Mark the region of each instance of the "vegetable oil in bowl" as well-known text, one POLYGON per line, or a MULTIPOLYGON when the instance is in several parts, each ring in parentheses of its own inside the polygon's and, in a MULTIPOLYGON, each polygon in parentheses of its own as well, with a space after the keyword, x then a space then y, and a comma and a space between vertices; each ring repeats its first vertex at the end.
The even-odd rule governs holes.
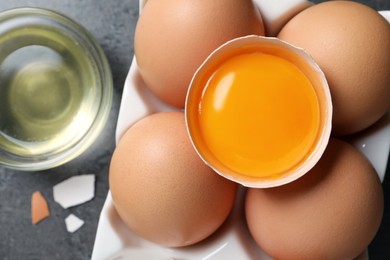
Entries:
MULTIPOLYGON (((63 24, 64 20, 47 22, 51 14, 46 11, 39 17, 26 17, 26 13, 18 19, 7 19, 0 28, 0 147, 2 152, 13 156, 26 157, 34 159, 50 157, 78 145, 86 137, 99 119, 107 116, 100 115, 105 98, 111 100, 111 94, 106 98, 104 86, 105 82, 101 72, 103 60, 95 57, 98 50, 86 45, 85 35, 81 34, 79 39, 74 31, 69 31, 68 24, 63 24), (24 27, 19 25, 25 23, 24 27)), ((104 108, 103 112, 107 115, 109 109, 104 108)))

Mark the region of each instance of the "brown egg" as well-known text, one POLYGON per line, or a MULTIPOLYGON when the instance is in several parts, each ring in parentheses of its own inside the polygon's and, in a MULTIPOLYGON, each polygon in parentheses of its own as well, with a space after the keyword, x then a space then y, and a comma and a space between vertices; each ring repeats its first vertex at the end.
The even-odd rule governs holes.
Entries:
POLYGON ((350 1, 329 1, 312 6, 298 14, 287 23, 278 35, 279 38, 307 50, 317 62, 325 74, 329 83, 334 105, 333 128, 333 135, 342 135, 351 134, 366 128, 383 116, 390 107, 390 25, 378 12, 364 5, 350 1))
POLYGON ((236 193, 237 185, 218 175, 202 162, 191 144, 185 128, 184 114, 180 112, 169 112, 155 114, 147 117, 138 122, 127 131, 121 139, 113 155, 110 167, 109 183, 115 207, 119 215, 128 227, 141 237, 162 245, 172 247, 184 246, 193 244, 209 236, 224 222, 232 208, 236 193))
POLYGON ((352 259, 364 251, 375 235, 380 225, 383 213, 384 202, 383 193, 380 181, 374 169, 366 157, 348 143, 335 139, 331 139, 328 147, 318 164, 309 172, 298 180, 286 185, 275 188, 265 189, 248 189, 245 204, 246 216, 248 227, 254 239, 266 253, 277 259, 352 259))
POLYGON ((264 26, 259 11, 250 0, 215 0, 211 1, 207 0, 188 1, 174 0, 149 0, 142 13, 136 26, 134 43, 135 53, 140 72, 146 84, 157 97, 169 104, 180 108, 184 107, 186 93, 190 82, 195 71, 212 51, 227 41, 237 37, 253 34, 264 35, 264 26))

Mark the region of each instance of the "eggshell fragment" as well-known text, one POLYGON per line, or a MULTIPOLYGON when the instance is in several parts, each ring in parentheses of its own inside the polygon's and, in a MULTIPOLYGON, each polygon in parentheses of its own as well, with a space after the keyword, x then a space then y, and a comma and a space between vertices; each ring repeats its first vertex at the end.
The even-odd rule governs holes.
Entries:
POLYGON ((89 174, 87 175, 83 175, 75 176, 71 177, 64 181, 55 185, 53 188, 53 192, 54 200, 61 205, 64 209, 74 206, 87 202, 94 198, 95 188, 95 174, 89 174))
POLYGON ((83 226, 84 225, 84 221, 79 218, 73 214, 71 214, 65 219, 66 227, 68 232, 73 233, 83 226))
MULTIPOLYGON (((227 178, 248 187, 265 188, 279 186, 293 181, 303 175, 313 167, 320 158, 327 145, 331 131, 332 109, 331 97, 325 76, 313 59, 304 51, 278 39, 274 38, 251 35, 234 39, 223 44, 210 55, 199 68, 192 79, 187 95, 185 111, 189 136, 195 148, 202 159, 217 172, 227 178), (310 81, 318 99, 318 103, 321 116, 321 120, 317 134, 318 138, 314 142, 305 157, 300 160, 299 164, 293 165, 273 176, 257 176, 243 173, 234 169, 216 157, 205 138, 206 134, 200 125, 199 115, 203 108, 201 100, 208 97, 210 75, 214 75, 216 66, 230 60, 234 57, 246 53, 260 53, 275 56, 290 62, 301 71, 305 73, 305 77, 310 81)), ((256 156, 250 155, 231 149, 232 145, 227 145, 232 140, 240 140, 241 136, 252 136, 254 141, 261 130, 248 131, 240 136, 233 127, 227 125, 220 128, 221 135, 217 132, 213 139, 217 139, 221 136, 228 136, 220 142, 221 147, 225 147, 231 157, 253 158, 260 159, 256 156)), ((257 112, 253 104, 261 102, 252 100, 246 104, 232 106, 235 115, 239 115, 235 121, 229 116, 225 122, 230 122, 238 126, 245 121, 241 122, 240 118, 248 117, 253 121, 257 112), (245 107, 249 108, 254 114, 243 112, 245 107)), ((253 142, 248 142, 247 147, 253 146, 268 152, 265 144, 253 142)), ((264 118, 257 120, 263 124, 271 127, 272 121, 264 118)), ((218 123, 212 128, 212 123, 204 123, 213 129, 217 129, 222 124, 218 123)), ((256 96, 253 91, 244 88, 242 93, 249 93, 256 96)), ((289 77, 282 75, 286 72, 280 72, 277 77, 289 77)), ((255 129, 256 124, 252 123, 249 130, 255 129)), ((272 162, 280 162, 284 159, 281 157, 272 162)), ((282 127, 281 134, 290 127, 282 127)), ((282 100, 280 95, 276 102, 282 100)), ((277 106, 272 105, 271 111, 277 106)), ((239 90, 235 95, 241 95, 239 90)), ((222 111, 215 114, 224 114, 222 111)), ((235 75, 235 81, 239 78, 235 75)), ((292 96, 286 96, 289 100, 292 96)), ((279 121, 282 117, 276 117, 279 121)), ((272 141, 268 145, 273 146, 272 141)), ((287 137, 285 141, 290 142, 287 137)), ((247 160, 245 164, 250 165, 247 160)), ((248 98, 241 98, 248 101, 248 98)))
POLYGON ((42 192, 37 191, 32 194, 31 205, 32 224, 36 224, 42 220, 50 216, 50 213, 47 201, 41 193, 42 192))

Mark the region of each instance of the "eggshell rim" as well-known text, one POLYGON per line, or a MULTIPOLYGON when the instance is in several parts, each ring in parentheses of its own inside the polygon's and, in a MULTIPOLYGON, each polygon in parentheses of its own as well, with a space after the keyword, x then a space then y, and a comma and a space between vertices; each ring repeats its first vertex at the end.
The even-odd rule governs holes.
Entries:
POLYGON ((185 123, 187 132, 191 142, 195 150, 202 160, 211 168, 220 175, 230 180, 240 184, 246 187, 257 188, 268 188, 280 186, 291 182, 303 176, 314 167, 321 157, 327 146, 330 137, 332 125, 331 126, 332 118, 333 108, 330 90, 325 75, 319 66, 308 52, 302 48, 293 45, 287 42, 274 37, 270 37, 254 35, 247 36, 239 37, 226 42, 216 49, 207 57, 196 71, 191 80, 187 93, 185 103, 185 123), (220 55, 225 52, 240 46, 252 43, 270 43, 285 48, 306 61, 308 66, 316 73, 323 89, 325 108, 321 113, 324 121, 323 128, 319 130, 318 142, 314 145, 315 149, 299 167, 295 168, 290 172, 288 170, 282 177, 274 179, 264 179, 245 176, 239 173, 234 174, 225 172, 219 169, 209 161, 198 147, 192 135, 189 121, 190 113, 188 108, 193 90, 196 86, 195 82, 197 81, 203 71, 220 55))

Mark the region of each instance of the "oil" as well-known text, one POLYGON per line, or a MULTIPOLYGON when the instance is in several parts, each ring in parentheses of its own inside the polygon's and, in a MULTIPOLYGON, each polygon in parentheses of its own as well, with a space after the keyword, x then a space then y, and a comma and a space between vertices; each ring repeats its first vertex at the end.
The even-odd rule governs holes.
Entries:
POLYGON ((26 157, 36 157, 49 156, 72 146, 85 135, 93 121, 98 109, 101 89, 100 84, 95 75, 97 68, 86 50, 80 43, 58 30, 49 30, 41 26, 34 26, 7 30, 7 33, 1 33, 0 41, 0 148, 7 153, 26 157))

